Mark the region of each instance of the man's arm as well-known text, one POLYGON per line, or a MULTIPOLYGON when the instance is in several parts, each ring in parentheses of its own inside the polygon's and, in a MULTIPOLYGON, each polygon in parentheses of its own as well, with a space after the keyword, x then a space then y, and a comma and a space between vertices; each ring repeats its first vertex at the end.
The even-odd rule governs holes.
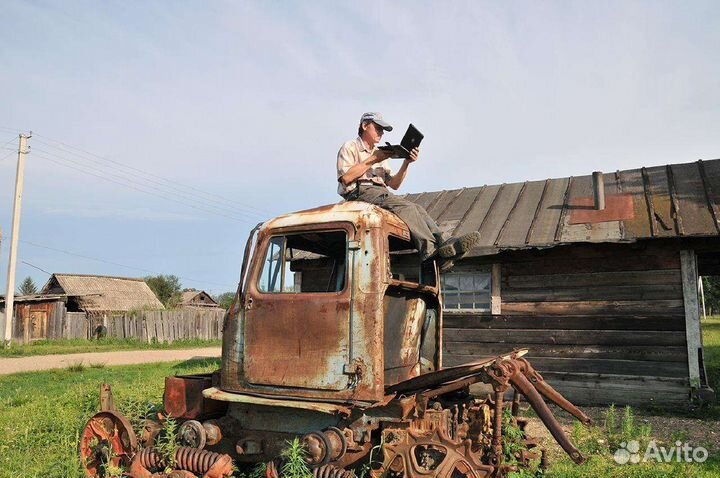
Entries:
POLYGON ((418 159, 419 155, 419 148, 414 148, 410 153, 410 157, 404 161, 402 165, 395 175, 391 176, 386 182, 387 186, 395 190, 399 189, 406 176, 409 164, 414 162, 418 159))
MULTIPOLYGON (((364 161, 358 163, 349 168, 338 180, 345 186, 351 184, 366 173, 373 165, 383 161, 389 157, 390 153, 380 150, 376 150, 364 161)), ((341 157, 344 153, 341 149, 340 155, 341 157)), ((338 159, 342 161, 342 157, 338 159)))

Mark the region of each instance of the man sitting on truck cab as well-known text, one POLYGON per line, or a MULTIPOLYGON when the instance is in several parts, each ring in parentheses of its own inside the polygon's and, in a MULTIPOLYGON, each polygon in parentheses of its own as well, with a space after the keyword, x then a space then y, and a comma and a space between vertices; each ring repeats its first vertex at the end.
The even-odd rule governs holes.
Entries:
POLYGON ((479 243, 479 233, 474 232, 455 238, 449 238, 439 228, 437 224, 421 206, 395 195, 389 191, 388 187, 397 190, 403 182, 410 164, 418 160, 420 149, 414 148, 397 172, 393 175, 389 163, 392 153, 376 148, 385 131, 392 131, 392 126, 385 121, 380 113, 369 112, 362 115, 358 129, 358 137, 343 144, 338 153, 337 160, 338 194, 347 200, 358 200, 370 203, 395 213, 407 224, 411 234, 411 239, 423 261, 433 258, 437 254, 442 258, 441 269, 446 270, 452 267, 452 260, 462 256, 479 243))

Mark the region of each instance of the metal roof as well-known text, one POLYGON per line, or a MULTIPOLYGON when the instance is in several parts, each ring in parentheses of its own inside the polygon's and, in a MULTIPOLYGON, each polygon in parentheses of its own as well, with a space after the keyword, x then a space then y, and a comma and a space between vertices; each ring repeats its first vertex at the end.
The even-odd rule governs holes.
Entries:
POLYGON ((444 230, 456 235, 478 230, 482 236, 481 245, 469 254, 475 256, 495 254, 503 250, 550 247, 571 243, 630 242, 642 239, 682 237, 715 236, 720 235, 720 159, 628 170, 604 174, 606 209, 598 211, 593 208, 592 175, 411 194, 406 198, 424 207, 444 230))

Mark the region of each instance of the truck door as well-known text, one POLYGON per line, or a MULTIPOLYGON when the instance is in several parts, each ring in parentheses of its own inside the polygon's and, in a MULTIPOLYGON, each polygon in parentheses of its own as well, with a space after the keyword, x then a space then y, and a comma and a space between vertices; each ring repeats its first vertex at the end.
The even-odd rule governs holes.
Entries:
POLYGON ((258 260, 254 261, 253 270, 249 277, 245 307, 244 339, 245 343, 244 376, 248 384, 273 387, 295 387, 326 390, 341 390, 348 387, 348 377, 343 372, 350 359, 350 309, 351 289, 348 271, 348 241, 352 239, 353 228, 346 224, 330 224, 322 227, 315 226, 311 229, 287 229, 273 232, 262 239, 258 249, 258 260))

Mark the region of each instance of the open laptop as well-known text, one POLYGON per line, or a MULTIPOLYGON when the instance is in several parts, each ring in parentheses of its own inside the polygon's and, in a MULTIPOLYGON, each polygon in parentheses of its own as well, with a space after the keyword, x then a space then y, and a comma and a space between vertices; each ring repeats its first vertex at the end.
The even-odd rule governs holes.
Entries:
POLYGON ((378 149, 385 151, 389 151, 393 153, 393 158, 409 158, 410 151, 414 148, 419 146, 424 137, 424 135, 411 123, 401 141, 400 145, 391 145, 388 141, 385 146, 379 146, 378 149))

